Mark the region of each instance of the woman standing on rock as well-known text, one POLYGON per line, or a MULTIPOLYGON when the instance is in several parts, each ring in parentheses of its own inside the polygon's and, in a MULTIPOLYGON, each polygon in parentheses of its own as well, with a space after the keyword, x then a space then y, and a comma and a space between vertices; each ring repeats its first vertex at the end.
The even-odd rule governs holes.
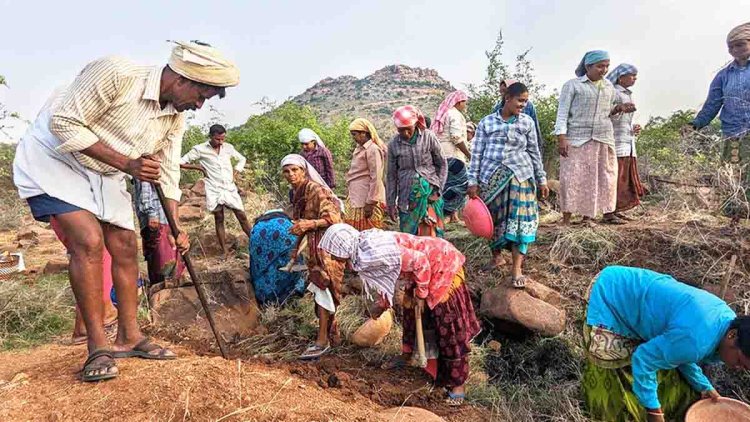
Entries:
POLYGON ((700 396, 717 400, 720 396, 703 372, 700 366, 724 363, 736 369, 750 370, 750 316, 737 317, 726 303, 711 293, 679 282, 670 276, 644 269, 618 266, 603 269, 590 288, 584 338, 588 360, 583 376, 584 399, 590 415, 597 420, 662 422, 666 420, 681 420, 685 412, 700 396))
POLYGON ((285 156, 281 163, 283 175, 292 188, 292 209, 293 225, 289 231, 301 239, 291 257, 293 262, 300 253, 305 257, 309 273, 309 281, 308 290, 314 294, 316 305, 316 313, 319 319, 319 330, 316 342, 306 349, 299 359, 306 360, 316 359, 330 350, 330 343, 336 344, 340 341, 337 326, 334 317, 340 298, 340 289, 343 276, 343 266, 320 252, 317 246, 327 228, 333 224, 341 222, 340 201, 313 167, 300 155, 293 154, 285 156), (305 250, 299 250, 299 246, 306 242, 305 250))
MULTIPOLYGON (((544 158, 544 139, 541 134, 541 128, 538 119, 535 107, 532 101, 529 98, 522 112, 532 118, 535 124, 535 127, 540 154, 544 158)), ((499 113, 503 108, 505 100, 504 100, 508 87, 520 81, 513 79, 506 79, 501 82, 499 88, 500 100, 494 107, 491 113, 499 113)))
POLYGON ((346 177, 348 196, 345 206, 345 222, 360 230, 364 230, 372 228, 382 228, 383 224, 385 201, 384 168, 387 148, 378 135, 377 131, 369 120, 362 118, 357 118, 349 126, 350 134, 357 145, 353 152, 352 161, 346 177))
POLYGON ((603 222, 610 224, 623 224, 614 214, 617 196, 617 165, 613 127, 610 116, 617 113, 629 113, 635 111, 633 104, 623 104, 615 105, 615 88, 605 77, 610 64, 609 55, 606 51, 597 50, 587 52, 575 71, 577 77, 565 83, 561 91, 555 130, 559 142, 560 164, 560 201, 563 214, 563 225, 569 225, 572 214, 582 215, 586 223, 600 212, 604 214, 603 222))
POLYGON ((484 117, 478 124, 473 147, 473 154, 468 173, 469 186, 467 194, 474 199, 480 195, 492 214, 495 230, 490 246, 493 256, 493 267, 497 268, 504 264, 501 253, 503 249, 511 249, 513 258, 513 263, 511 280, 515 288, 525 287, 525 277, 522 273, 522 264, 530 244, 535 241, 538 222, 537 186, 542 197, 548 196, 546 177, 536 137, 536 126, 532 118, 522 112, 528 100, 528 91, 525 85, 515 82, 506 91, 502 110, 484 117))
MULTIPOLYGON (((640 204, 640 199, 645 193, 639 177, 635 144, 635 137, 639 134, 641 129, 640 125, 633 125, 633 112, 619 112, 611 116, 613 126, 618 167, 617 198, 615 216, 623 220, 632 220, 622 213, 635 207, 640 204)), ((638 72, 635 66, 623 63, 617 66, 606 78, 615 86, 616 94, 616 104, 620 105, 627 104, 633 104, 631 87, 635 84, 638 72)))
POLYGON ((444 228, 442 191, 447 177, 447 165, 437 136, 431 131, 427 129, 424 116, 416 107, 409 105, 398 108, 394 113, 393 120, 399 132, 389 143, 386 188, 387 204, 390 218, 394 221, 399 221, 400 231, 414 235, 442 237, 444 228))
POLYGON ((463 265, 466 259, 450 242, 438 238, 413 236, 409 234, 372 230, 361 232, 345 224, 335 224, 328 229, 320 243, 320 248, 330 254, 335 261, 350 263, 362 280, 368 295, 374 293, 381 296, 385 305, 392 305, 396 282, 399 278, 405 282, 404 309, 414 309, 414 313, 404 311, 402 348, 405 360, 415 352, 416 312, 421 314, 425 330, 434 328, 437 338, 438 357, 436 383, 448 390, 447 403, 452 406, 462 405, 465 395, 464 384, 469 374, 470 341, 480 332, 481 328, 475 314, 465 279, 463 265))

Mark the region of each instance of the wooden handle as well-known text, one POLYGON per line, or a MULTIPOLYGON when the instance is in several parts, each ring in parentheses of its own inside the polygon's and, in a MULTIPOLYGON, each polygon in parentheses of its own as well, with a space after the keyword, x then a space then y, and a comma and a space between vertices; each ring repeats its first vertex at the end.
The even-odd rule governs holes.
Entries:
POLYGON ((416 362, 420 368, 425 368, 427 365, 427 360, 425 346, 421 312, 420 312, 415 308, 416 331, 417 333, 417 353, 416 362))
MULTIPOLYGON (((202 282, 198 277, 193 267, 189 251, 185 251, 182 255, 185 266, 191 278, 199 300, 206 315, 207 320, 215 338, 221 354, 224 359, 228 359, 227 351, 222 338, 213 318, 213 314, 209 306, 209 301, 202 282)), ((158 198, 163 210, 172 234, 176 241, 179 235, 179 229, 170 209, 167 206, 166 198, 160 185, 156 184, 152 184, 155 189, 158 198)))
POLYGON ((728 285, 729 283, 736 264, 737 256, 733 254, 730 261, 729 267, 722 282, 720 293, 720 299, 725 300, 726 293, 728 289, 728 285))

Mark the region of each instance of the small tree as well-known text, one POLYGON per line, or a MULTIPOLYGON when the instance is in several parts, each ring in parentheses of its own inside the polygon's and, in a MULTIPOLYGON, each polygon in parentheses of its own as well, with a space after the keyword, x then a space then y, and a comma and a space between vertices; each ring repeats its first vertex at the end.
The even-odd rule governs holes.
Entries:
POLYGON ((330 125, 321 123, 312 108, 288 101, 273 109, 273 103, 262 103, 262 108, 267 109, 265 113, 250 117, 246 123, 229 131, 228 138, 248 159, 256 180, 265 182, 265 186, 274 190, 283 185, 280 166, 281 159, 288 154, 299 152, 298 132, 303 128, 310 128, 318 134, 333 155, 341 190, 345 188, 342 177, 350 162, 353 144, 348 131, 349 118, 340 118, 330 125))
MULTIPOLYGON (((18 113, 9 111, 4 103, 0 102, 0 132, 9 135, 5 129, 12 128, 12 121, 20 119, 20 115, 18 113)), ((0 75, 0 90, 3 87, 8 88, 7 82, 6 78, 2 75, 0 75)))
POLYGON ((715 120, 709 127, 686 136, 681 133, 682 128, 692 122, 696 112, 689 110, 677 110, 668 117, 652 117, 644 127, 637 140, 637 148, 642 172, 646 174, 671 175, 675 174, 688 175, 697 175, 713 173, 720 163, 720 153, 722 145, 719 123, 715 120))
POLYGON ((489 51, 485 51, 485 55, 488 61, 484 80, 481 85, 468 84, 467 89, 469 94, 468 109, 469 118, 476 123, 491 112, 493 107, 500 101, 499 88, 501 82, 506 79, 513 78, 522 82, 528 87, 531 98, 535 98, 544 90, 544 85, 536 82, 533 65, 529 59, 530 48, 517 56, 512 73, 510 66, 502 61, 502 55, 504 42, 502 30, 500 31, 496 40, 493 49, 489 51))

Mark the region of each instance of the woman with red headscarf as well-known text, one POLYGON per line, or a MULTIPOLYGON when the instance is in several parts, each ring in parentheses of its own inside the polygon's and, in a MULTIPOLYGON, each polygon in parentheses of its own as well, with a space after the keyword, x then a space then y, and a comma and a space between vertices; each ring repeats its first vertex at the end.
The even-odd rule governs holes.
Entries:
POLYGON ((389 214, 392 220, 399 221, 400 231, 416 235, 433 236, 442 237, 444 228, 441 196, 447 175, 447 165, 438 138, 431 130, 427 129, 424 116, 420 110, 410 104, 394 111, 393 120, 398 132, 388 146, 388 159, 386 185, 386 197, 389 214))

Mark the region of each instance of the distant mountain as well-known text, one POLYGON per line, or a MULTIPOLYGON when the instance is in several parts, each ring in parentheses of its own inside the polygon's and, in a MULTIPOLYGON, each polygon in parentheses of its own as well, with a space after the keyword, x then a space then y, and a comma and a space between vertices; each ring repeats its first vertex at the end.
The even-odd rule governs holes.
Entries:
POLYGON ((446 94, 456 89, 433 69, 414 68, 403 65, 389 65, 361 79, 351 76, 342 76, 335 78, 325 78, 301 94, 293 98, 293 102, 315 108, 324 122, 340 116, 357 117, 365 117, 373 122, 384 140, 388 140, 395 132, 391 119, 394 108, 411 103, 419 108, 431 119, 446 94))

